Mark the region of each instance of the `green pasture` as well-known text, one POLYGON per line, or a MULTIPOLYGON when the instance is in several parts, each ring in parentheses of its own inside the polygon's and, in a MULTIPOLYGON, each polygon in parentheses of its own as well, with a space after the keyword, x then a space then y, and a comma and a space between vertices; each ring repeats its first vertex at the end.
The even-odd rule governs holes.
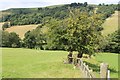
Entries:
MULTIPOLYGON (((16 48, 3 48, 2 51, 2 77, 7 78, 82 78, 82 75, 80 70, 78 69, 74 69, 72 64, 65 64, 64 65, 63 60, 67 58, 66 57, 68 53, 69 52, 63 51, 58 51, 36 50, 32 49, 16 48)), ((111 72, 111 77, 114 78, 118 77, 118 54, 108 53, 96 53, 96 56, 92 56, 92 58, 91 59, 87 58, 82 58, 86 64, 88 64, 91 69, 93 69, 94 72, 97 77, 99 77, 99 73, 100 63, 105 62, 109 64, 109 69, 111 72)))
POLYGON ((110 77, 113 78, 118 78, 118 54, 112 53, 96 53, 94 57, 93 55, 91 59, 87 59, 83 58, 84 62, 86 62, 89 66, 92 70, 93 69, 94 74, 98 77, 100 77, 100 72, 99 74, 100 70, 100 64, 103 63, 103 62, 108 64, 108 68, 110 71, 110 77))
POLYGON ((76 78, 74 77, 80 78, 81 76, 81 74, 79 70, 73 68, 73 65, 69 64, 63 64, 64 57, 65 59, 67 55, 67 52, 63 51, 41 51, 29 49, 15 48, 16 49, 12 48, 5 48, 3 49, 2 50, 2 58, 3 62, 2 67, 3 72, 2 77, 9 78, 7 77, 12 78, 76 78))

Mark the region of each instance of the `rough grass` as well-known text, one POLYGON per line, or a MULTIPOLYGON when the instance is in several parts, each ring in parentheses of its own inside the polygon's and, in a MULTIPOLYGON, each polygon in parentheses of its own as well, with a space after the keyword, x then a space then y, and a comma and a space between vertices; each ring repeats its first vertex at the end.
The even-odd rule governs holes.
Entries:
POLYGON ((24 35, 27 31, 31 30, 30 31, 36 28, 38 26, 36 25, 24 25, 20 26, 13 26, 9 28, 8 28, 4 31, 13 32, 14 32, 18 34, 21 39, 25 38, 24 37, 24 35))
POLYGON ((113 78, 118 78, 118 54, 112 53, 97 53, 96 56, 92 57, 91 59, 87 59, 83 58, 84 62, 86 62, 89 66, 92 70, 93 68, 94 74, 98 77, 100 77, 100 73, 99 75, 100 69, 100 63, 104 62, 107 63, 108 63, 110 72, 110 77, 113 78))
POLYGON ((104 29, 102 32, 103 35, 106 36, 109 34, 113 33, 114 32, 117 30, 118 30, 118 13, 120 12, 116 11, 115 12, 111 17, 110 17, 106 19, 105 23, 102 24, 104 25, 102 25, 104 29))
POLYGON ((65 51, 41 51, 40 49, 40 51, 28 49, 17 48, 13 49, 15 48, 6 48, 2 49, 3 51, 2 57, 3 61, 3 66, 2 64, 3 70, 2 68, 3 72, 2 77, 7 78, 5 77, 14 78, 80 78, 81 76, 80 70, 74 69, 73 70, 73 65, 69 64, 63 64, 63 60, 65 60, 62 58, 66 58, 67 54, 67 52, 65 51))

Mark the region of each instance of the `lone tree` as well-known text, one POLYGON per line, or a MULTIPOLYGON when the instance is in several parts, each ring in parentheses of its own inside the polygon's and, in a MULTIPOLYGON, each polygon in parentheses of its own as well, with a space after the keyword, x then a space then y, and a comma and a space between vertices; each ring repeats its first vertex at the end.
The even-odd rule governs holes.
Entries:
POLYGON ((101 37, 100 29, 98 28, 101 28, 101 24, 103 23, 103 20, 100 19, 101 15, 94 14, 90 15, 89 14, 88 12, 81 12, 79 11, 81 10, 77 9, 72 11, 70 9, 70 17, 68 19, 67 18, 65 22, 66 34, 64 34, 64 38, 68 39, 65 41, 69 44, 65 45, 72 49, 68 50, 70 51, 74 51, 72 50, 78 51, 78 57, 81 58, 83 54, 83 53, 88 54, 89 54, 90 58, 91 56, 94 52, 95 49, 99 43, 99 37, 101 37))
POLYGON ((80 12, 80 10, 78 9, 75 10, 70 10, 70 17, 61 22, 55 24, 53 25, 55 26, 51 27, 51 31, 50 34, 52 35, 50 40, 55 44, 60 45, 58 46, 64 45, 64 47, 68 52, 69 50, 69 54, 70 56, 73 51, 78 51, 78 57, 81 58, 83 54, 83 53, 88 54, 89 54, 90 57, 94 52, 95 49, 99 43, 99 38, 101 35, 100 31, 99 29, 103 21, 102 21, 100 17, 102 16, 100 15, 95 14, 89 15, 89 13, 87 12, 80 12))

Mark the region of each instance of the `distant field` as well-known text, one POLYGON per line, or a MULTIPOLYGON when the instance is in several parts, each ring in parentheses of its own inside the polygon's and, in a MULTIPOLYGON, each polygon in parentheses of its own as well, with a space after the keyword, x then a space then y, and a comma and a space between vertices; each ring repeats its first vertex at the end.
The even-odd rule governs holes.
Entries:
POLYGON ((20 26, 13 26, 9 28, 8 28, 4 31, 13 32, 14 32, 18 34, 21 39, 25 38, 24 37, 24 35, 27 31, 31 30, 30 31, 36 28, 38 26, 36 25, 24 25, 20 26))
POLYGON ((105 36, 112 33, 117 30, 118 30, 118 13, 120 12, 116 11, 115 10, 115 14, 114 14, 110 17, 106 19, 105 23, 102 25, 104 29, 102 32, 103 35, 105 36))

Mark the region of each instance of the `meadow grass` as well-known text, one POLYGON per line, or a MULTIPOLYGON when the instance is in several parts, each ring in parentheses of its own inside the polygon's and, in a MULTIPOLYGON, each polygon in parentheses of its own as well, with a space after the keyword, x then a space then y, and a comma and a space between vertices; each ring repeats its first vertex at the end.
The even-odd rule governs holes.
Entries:
POLYGON ((64 64, 63 61, 65 57, 66 59, 67 53, 66 51, 45 51, 39 50, 41 51, 29 49, 15 48, 16 49, 12 48, 3 48, 2 53, 2 58, 3 62, 2 67, 4 68, 2 68, 3 70, 2 77, 7 78, 5 77, 10 78, 80 78, 81 76, 80 70, 74 69, 73 70, 73 65, 69 64, 64 64))
MULTIPOLYGON (((64 64, 63 61, 67 56, 68 53, 65 51, 57 51, 37 50, 31 49, 13 48, 3 48, 2 51, 2 72, 2 77, 7 78, 81 78, 83 77, 81 73, 82 73, 78 68, 74 69, 72 64, 64 64)), ((101 77, 99 76, 100 68, 100 63, 105 62, 109 64, 109 69, 111 72, 110 76, 113 78, 117 78, 118 76, 118 54, 112 53, 99 53, 95 55, 97 56, 91 56, 93 57, 89 59, 85 58, 82 58, 84 62, 89 65, 90 68, 93 69, 94 73, 96 77, 101 77)))

